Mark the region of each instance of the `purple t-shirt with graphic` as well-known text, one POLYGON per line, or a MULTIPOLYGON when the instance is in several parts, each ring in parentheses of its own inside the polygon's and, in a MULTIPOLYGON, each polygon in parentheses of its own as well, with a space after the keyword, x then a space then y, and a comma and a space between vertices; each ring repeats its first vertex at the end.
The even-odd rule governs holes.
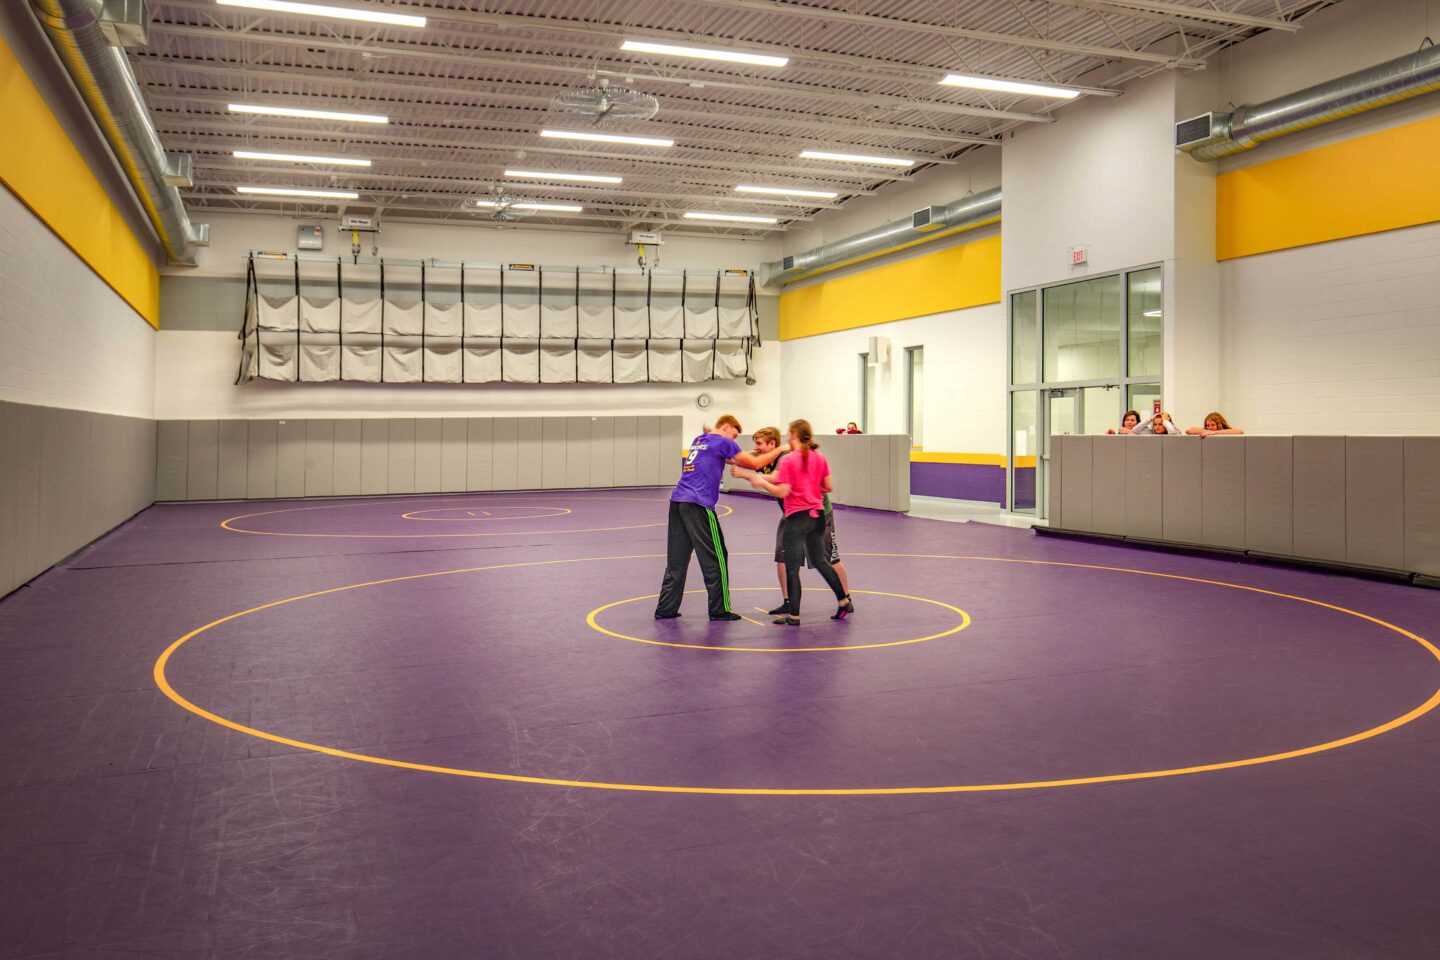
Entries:
POLYGON ((727 462, 742 450, 738 443, 721 434, 702 434, 692 440, 682 466, 682 475, 670 498, 671 502, 690 502, 713 510, 718 500, 719 489, 727 462))

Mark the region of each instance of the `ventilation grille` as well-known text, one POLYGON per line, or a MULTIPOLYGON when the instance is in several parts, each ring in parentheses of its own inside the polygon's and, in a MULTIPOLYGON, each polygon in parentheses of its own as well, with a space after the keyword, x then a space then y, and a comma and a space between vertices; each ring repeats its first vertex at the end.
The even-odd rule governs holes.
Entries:
POLYGON ((1214 129, 1214 114, 1208 113, 1176 123, 1176 148, 1182 148, 1212 140, 1217 135, 1214 129))

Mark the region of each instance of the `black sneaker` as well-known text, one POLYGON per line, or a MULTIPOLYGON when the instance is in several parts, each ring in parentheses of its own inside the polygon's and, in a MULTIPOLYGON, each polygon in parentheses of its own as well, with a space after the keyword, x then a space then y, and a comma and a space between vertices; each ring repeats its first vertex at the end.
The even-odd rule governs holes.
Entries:
POLYGON ((665 620, 678 618, 683 616, 678 612, 666 614, 656 611, 654 615, 654 620, 665 620))
POLYGON ((744 618, 737 613, 731 612, 727 612, 723 614, 709 617, 712 622, 724 622, 741 620, 744 618))
POLYGON ((783 603, 778 607, 768 611, 768 615, 773 616, 779 616, 787 614, 788 609, 786 604, 783 603))

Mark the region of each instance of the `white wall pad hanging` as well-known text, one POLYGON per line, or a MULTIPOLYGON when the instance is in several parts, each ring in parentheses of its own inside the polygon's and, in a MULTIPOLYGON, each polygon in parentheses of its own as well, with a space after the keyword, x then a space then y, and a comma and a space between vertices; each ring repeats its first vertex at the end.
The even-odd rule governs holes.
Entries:
POLYGON ((473 339, 468 340, 463 350, 462 382, 471 383, 495 383, 501 381, 501 358, 498 338, 478 342, 473 339))
POLYGON ((303 333, 339 334, 340 329, 340 319, 341 303, 338 298, 325 298, 301 297, 300 328, 303 333))
POLYGON ((463 383, 463 350, 458 344, 437 346, 432 343, 424 348, 424 364, 425 382, 436 383, 463 383))
POLYGON ((462 303, 431 303, 428 307, 427 325, 426 330, 428 336, 432 338, 459 339, 462 335, 462 303))
POLYGON ((578 338, 582 340, 603 340, 608 341, 615 338, 616 315, 613 301, 611 305, 583 305, 579 306, 578 338))
POLYGON ((340 347, 336 344, 301 343, 300 349, 300 358, 299 371, 300 379, 305 382, 331 382, 339 380, 340 347))
POLYGON ((540 350, 540 382, 548 384, 569 383, 576 383, 578 372, 578 355, 573 341, 565 341, 558 344, 547 340, 540 350))
POLYGON ((363 346, 347 343, 340 349, 340 363, 344 373, 343 379, 350 381, 377 383, 381 382, 381 350, 379 346, 363 346))
POLYGON ((744 271, 717 271, 713 283, 689 283, 689 271, 622 270, 606 267, 550 267, 551 283, 545 283, 545 268, 533 265, 466 265, 462 263, 368 260, 364 263, 287 255, 289 296, 275 295, 275 275, 261 280, 253 253, 247 264, 245 306, 238 338, 242 347, 236 383, 257 379, 297 382, 468 383, 604 383, 687 382, 750 378, 752 353, 759 340, 753 276, 744 271), (317 296, 313 285, 331 286, 325 276, 301 272, 301 261, 334 264, 334 296, 317 296), (742 305, 722 305, 725 279, 739 276, 746 281, 742 305), (485 300, 497 286, 473 287, 476 274, 498 276, 498 301, 485 300), (536 276, 534 285, 506 280, 509 270, 536 276), (626 298, 644 294, 644 306, 621 305, 623 273, 626 298), (458 296, 453 282, 431 274, 438 269, 457 271, 458 296), (372 284, 379 296, 362 295, 372 284), (573 282, 555 283, 558 274, 573 282))
POLYGON ((502 325, 501 321, 502 307, 499 302, 489 303, 480 303, 466 302, 464 309, 464 335, 469 338, 499 338, 502 333, 502 325))
POLYGON ((581 340, 578 355, 577 382, 594 384, 618 382, 614 378, 615 355, 619 348, 612 350, 611 340, 581 340))
POLYGON ((648 307, 616 307, 614 311, 615 333, 615 339, 620 340, 648 339, 649 331, 648 307))
POLYGON ((648 383, 648 350, 645 341, 632 341, 616 343, 612 353, 613 367, 612 382, 619 384, 648 383))
POLYGON ((501 351, 501 380, 508 383, 540 383, 540 362, 538 342, 534 339, 511 344, 507 339, 503 344, 501 351))
POLYGON ((666 340, 664 341, 650 341, 648 352, 648 377, 650 382, 684 382, 679 341, 666 340))

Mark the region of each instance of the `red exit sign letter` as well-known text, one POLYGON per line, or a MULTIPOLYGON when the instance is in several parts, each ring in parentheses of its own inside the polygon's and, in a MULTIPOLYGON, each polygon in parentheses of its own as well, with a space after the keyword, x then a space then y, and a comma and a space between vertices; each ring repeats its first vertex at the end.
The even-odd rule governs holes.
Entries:
POLYGON ((1070 264, 1073 266, 1086 264, 1088 261, 1088 247, 1082 246, 1070 247, 1070 264))

